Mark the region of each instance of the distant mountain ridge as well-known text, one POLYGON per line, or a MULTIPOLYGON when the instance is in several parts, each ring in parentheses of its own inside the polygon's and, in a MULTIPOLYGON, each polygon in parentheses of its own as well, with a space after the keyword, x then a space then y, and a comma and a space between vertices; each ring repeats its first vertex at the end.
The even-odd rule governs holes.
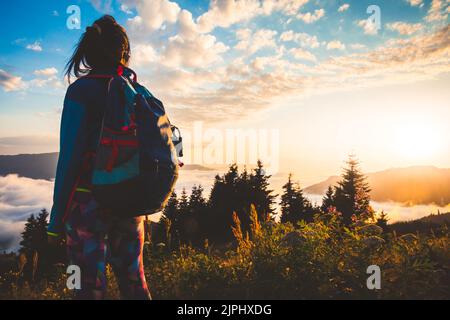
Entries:
POLYGON ((8 155, 0 155, 0 175, 4 176, 8 174, 16 173, 20 176, 36 179, 45 179, 49 180, 55 177, 58 153, 54 153, 30 154, 8 155))
MULTIPOLYGON (((444 206, 450 203, 450 169, 431 166, 414 166, 403 168, 393 168, 381 171, 366 174, 371 188, 371 196, 372 200, 381 202, 388 201, 400 202, 406 205, 429 204, 435 204, 440 206, 444 206)), ((306 193, 323 195, 329 186, 335 186, 340 179, 338 176, 332 176, 321 182, 305 188, 306 193)))
MULTIPOLYGON (((18 174, 19 176, 37 179, 43 179, 50 180, 55 178, 58 155, 57 151, 52 153, 30 154, 8 155, 0 155, 0 175, 4 176, 8 174, 18 174)), ((212 169, 201 165, 191 164, 187 164, 183 166, 183 170, 194 170, 211 171, 212 169)))

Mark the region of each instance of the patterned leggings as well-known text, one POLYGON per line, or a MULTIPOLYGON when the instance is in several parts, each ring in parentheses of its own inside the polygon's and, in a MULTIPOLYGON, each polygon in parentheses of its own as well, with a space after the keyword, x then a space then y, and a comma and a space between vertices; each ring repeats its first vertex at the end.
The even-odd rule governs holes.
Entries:
POLYGON ((76 299, 104 299, 106 290, 106 262, 109 261, 117 278, 122 299, 133 299, 146 300, 151 298, 145 279, 142 255, 144 242, 144 217, 128 218, 117 218, 100 209, 89 192, 76 192, 70 208, 69 215, 65 224, 66 230, 68 255, 70 264, 79 265, 81 272, 81 290, 75 290, 76 299))

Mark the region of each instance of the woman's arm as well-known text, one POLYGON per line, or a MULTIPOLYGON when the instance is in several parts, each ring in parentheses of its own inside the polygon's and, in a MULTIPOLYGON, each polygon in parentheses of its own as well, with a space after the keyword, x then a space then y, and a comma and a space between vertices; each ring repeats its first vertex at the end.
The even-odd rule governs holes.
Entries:
POLYGON ((79 174, 87 143, 87 113, 86 106, 82 104, 72 86, 68 90, 64 102, 60 131, 60 150, 57 167, 53 198, 53 204, 50 216, 50 221, 48 227, 48 235, 56 236, 63 230, 63 219, 69 199, 79 174))

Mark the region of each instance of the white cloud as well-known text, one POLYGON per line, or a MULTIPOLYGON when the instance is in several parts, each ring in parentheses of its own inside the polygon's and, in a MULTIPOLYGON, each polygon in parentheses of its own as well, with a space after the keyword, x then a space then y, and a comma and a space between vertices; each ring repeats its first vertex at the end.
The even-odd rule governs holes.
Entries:
POLYGON ((423 29, 423 25, 421 23, 417 23, 413 24, 397 21, 398 22, 389 23, 386 25, 389 30, 395 31, 403 35, 411 35, 423 29))
POLYGON ((249 29, 241 29, 237 31, 236 36, 239 41, 235 47, 235 49, 240 50, 246 51, 247 54, 250 55, 265 47, 269 47, 276 48, 275 36, 277 32, 273 30, 263 29, 258 30, 254 33, 249 29))
POLYGON ((123 5, 125 5, 129 10, 133 7, 135 7, 139 15, 131 19, 133 24, 142 24, 146 26, 149 30, 156 30, 161 28, 165 23, 169 23, 173 24, 177 22, 179 13, 180 13, 181 9, 177 3, 166 0, 161 0, 143 1, 130 0, 126 1, 123 1, 123 5))
POLYGON ((365 34, 371 35, 375 35, 378 33, 378 29, 376 24, 370 19, 365 19, 357 21, 357 25, 363 28, 365 34))
POLYGON ((281 12, 287 15, 295 15, 302 6, 309 2, 306 0, 226 0, 211 0, 208 11, 201 15, 196 21, 198 23, 200 32, 211 32, 214 28, 219 27, 226 28, 239 22, 247 21, 257 16, 264 15, 269 15, 274 12, 281 12))
POLYGON ((137 65, 140 66, 149 63, 157 62, 159 58, 156 51, 151 44, 139 43, 138 44, 132 47, 132 57, 131 57, 133 65, 137 65))
POLYGON ((203 33, 210 32, 215 28, 218 27, 226 28, 238 22, 245 21, 257 16, 261 11, 261 5, 259 1, 253 0, 246 1, 234 0, 227 0, 223 1, 217 0, 211 0, 208 11, 201 15, 197 20, 199 28, 203 33))
POLYGON ((350 45, 351 49, 358 50, 365 49, 366 47, 366 45, 359 43, 355 43, 350 45))
POLYGON ((91 4, 93 5, 96 10, 102 13, 111 13, 113 12, 112 5, 112 0, 90 0, 91 4))
POLYGON ((422 6, 423 4, 423 0, 405 0, 412 6, 422 6))
POLYGON ((41 52, 43 50, 41 45, 40 42, 36 41, 35 42, 27 45, 26 48, 26 49, 31 50, 37 52, 41 52))
POLYGON ((446 20, 448 16, 450 5, 450 1, 440 0, 432 0, 429 10, 426 17, 425 18, 426 21, 431 22, 438 22, 446 20))
POLYGON ((306 12, 308 13, 301 13, 297 15, 297 18, 308 24, 315 22, 321 18, 325 15, 325 10, 323 9, 318 9, 313 12, 315 13, 306 12))
POLYGON ((0 86, 7 92, 11 91, 15 91, 23 89, 25 87, 25 83, 23 82, 21 77, 15 76, 9 73, 4 70, 0 69, 0 86))
MULTIPOLYGON (((133 45, 132 52, 132 59, 131 63, 135 66, 140 66, 146 63, 151 62, 157 65, 172 68, 194 68, 198 67, 205 68, 214 63, 222 60, 221 54, 230 49, 213 35, 199 32, 199 27, 194 21, 192 15, 188 10, 182 9, 175 3, 165 0, 157 0, 155 6, 151 6, 149 2, 139 1, 133 4, 137 9, 138 15, 128 20, 129 30, 133 45), (166 32, 166 24, 170 25, 170 31, 166 32), (175 34, 171 33, 175 30, 175 34), (151 16, 156 16, 156 19, 151 16)), ((131 2, 126 5, 132 6, 131 2)))
POLYGON ((56 68, 52 67, 43 69, 37 70, 36 69, 33 73, 38 76, 53 76, 57 74, 58 72, 58 70, 56 68))
POLYGON ((345 44, 342 43, 338 40, 334 40, 329 42, 328 42, 327 46, 327 50, 334 50, 332 49, 344 50, 345 48, 345 44))
MULTIPOLYGON (((194 21, 197 31, 201 33, 209 33, 217 27, 226 28, 237 23, 247 21, 259 15, 269 15, 273 12, 279 11, 289 15, 295 15, 302 6, 309 1, 307 0, 212 0, 207 11, 201 15, 194 21)), ((139 15, 129 20, 130 24, 136 26, 143 24, 152 30, 156 30, 162 27, 165 23, 174 24, 179 20, 179 15, 182 11, 177 3, 167 0, 124 0, 122 4, 129 10, 135 7, 139 15)), ((319 16, 322 13, 318 12, 319 16)))
MULTIPOLYGON (((254 58, 250 65, 254 70, 258 72, 262 72, 264 71, 266 67, 274 67, 275 69, 281 67, 284 62, 286 62, 281 58, 284 54, 284 47, 281 47, 275 55, 265 56, 258 56, 254 58)), ((250 71, 246 68, 247 71, 252 72, 250 71)))
POLYGON ((52 77, 44 78, 37 78, 27 81, 27 86, 39 88, 43 88, 48 87, 55 89, 61 89, 65 88, 65 86, 64 82, 59 79, 55 76, 50 76, 52 77))
POLYGON ((61 89, 64 88, 64 83, 58 78, 57 73, 58 75, 58 70, 54 67, 50 67, 44 69, 36 70, 32 73, 38 77, 27 81, 27 86, 37 87, 38 88, 49 87, 57 89, 61 89))
POLYGON ((133 13, 126 4, 121 4, 120 6, 120 10, 125 13, 129 15, 131 15, 133 13))
POLYGON ((286 42, 293 41, 299 44, 303 47, 316 48, 320 46, 320 44, 316 36, 312 36, 306 33, 295 33, 295 32, 291 30, 283 32, 280 36, 280 40, 286 42))
POLYGON ((295 15, 302 6, 303 6, 310 1, 307 0, 263 0, 262 3, 262 8, 263 14, 268 15, 276 11, 280 11, 288 15, 295 15))
POLYGON ((17 250, 19 245, 20 237, 20 232, 22 232, 25 221, 32 214, 37 214, 41 209, 45 208, 49 209, 52 203, 53 182, 45 180, 41 180, 19 177, 14 174, 4 176, 0 176, 0 250, 17 250))
POLYGON ((338 12, 343 12, 349 9, 350 5, 347 3, 346 3, 342 5, 338 8, 338 12))
POLYGON ((206 67, 213 63, 221 60, 221 54, 227 51, 228 47, 221 42, 217 42, 216 36, 199 34, 192 38, 185 38, 181 35, 177 35, 169 38, 169 41, 161 56, 161 63, 167 66, 175 68, 180 67, 206 67))
POLYGON ((302 60, 306 60, 315 62, 317 59, 314 54, 301 48, 293 48, 288 51, 297 59, 302 60))
POLYGON ((57 73, 57 68, 52 67, 43 69, 36 70, 32 73, 37 76, 36 78, 29 80, 24 81, 21 77, 15 76, 9 73, 4 70, 0 69, 0 86, 7 92, 12 91, 25 90, 32 87, 39 88, 49 87, 55 89, 61 89, 65 87, 64 82, 58 78, 57 73))

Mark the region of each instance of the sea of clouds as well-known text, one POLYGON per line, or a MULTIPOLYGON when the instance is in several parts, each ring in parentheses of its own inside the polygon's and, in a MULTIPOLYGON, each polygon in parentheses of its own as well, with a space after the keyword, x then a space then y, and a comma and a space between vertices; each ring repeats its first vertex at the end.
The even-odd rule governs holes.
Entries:
POLYGON ((32 214, 37 214, 41 209, 46 208, 50 211, 50 206, 52 202, 53 181, 42 180, 20 177, 14 173, 6 176, 0 176, 0 251, 8 250, 17 250, 18 248, 25 221, 32 214))

